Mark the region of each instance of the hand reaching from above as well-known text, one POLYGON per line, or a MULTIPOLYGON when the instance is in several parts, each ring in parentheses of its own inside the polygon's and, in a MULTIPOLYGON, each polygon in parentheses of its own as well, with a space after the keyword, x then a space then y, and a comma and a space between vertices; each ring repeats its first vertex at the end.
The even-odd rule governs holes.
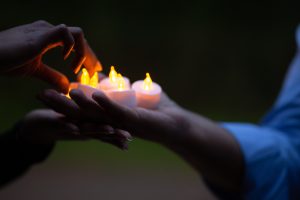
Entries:
POLYGON ((71 67, 76 74, 79 71, 82 64, 86 67, 91 76, 95 71, 99 71, 102 68, 100 63, 85 39, 82 30, 78 27, 69 27, 63 24, 56 26, 44 21, 37 21, 33 23, 15 27, 4 31, 0 32, 0 73, 4 74, 19 75, 25 75, 34 76, 48 82, 56 87, 60 91, 66 93, 68 92, 69 81, 64 75, 53 69, 42 62, 43 55, 49 50, 58 46, 63 46, 63 58, 67 59, 71 52, 74 51, 76 55, 71 65, 71 67))

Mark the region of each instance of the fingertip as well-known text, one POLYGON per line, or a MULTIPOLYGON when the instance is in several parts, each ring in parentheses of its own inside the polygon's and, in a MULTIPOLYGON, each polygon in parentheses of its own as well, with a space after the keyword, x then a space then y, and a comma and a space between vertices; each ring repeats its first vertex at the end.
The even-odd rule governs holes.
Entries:
POLYGON ((100 62, 98 60, 97 62, 94 68, 95 68, 95 71, 99 72, 100 70, 101 72, 103 68, 100 62))
POLYGON ((77 89, 72 89, 69 93, 69 94, 72 99, 77 97, 81 95, 85 95, 84 94, 81 90, 77 89))
POLYGON ((77 74, 78 74, 81 68, 81 67, 86 59, 86 57, 83 57, 77 64, 75 68, 74 69, 74 73, 77 74))
POLYGON ((91 67, 87 68, 86 68, 88 72, 90 77, 91 77, 95 74, 93 73, 96 73, 96 70, 93 68, 89 68, 91 67))
POLYGON ((55 90, 51 89, 48 89, 44 90, 38 93, 36 97, 37 97, 37 99, 45 103, 48 103, 49 102, 49 98, 50 100, 53 96, 58 95, 58 92, 55 90))
POLYGON ((129 146, 127 142, 123 142, 125 143, 122 143, 122 150, 124 151, 128 151, 129 150, 129 146))
POLYGON ((58 81, 58 90, 63 93, 66 94, 69 92, 69 88, 70 84, 69 79, 68 81, 67 77, 63 76, 61 76, 58 81))

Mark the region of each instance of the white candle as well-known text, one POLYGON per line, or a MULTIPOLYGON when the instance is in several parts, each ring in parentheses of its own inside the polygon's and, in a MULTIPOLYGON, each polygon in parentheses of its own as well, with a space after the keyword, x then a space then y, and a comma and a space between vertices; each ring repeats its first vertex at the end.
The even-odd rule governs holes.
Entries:
POLYGON ((126 87, 126 83, 124 79, 121 75, 122 74, 118 74, 117 80, 118 84, 117 83, 118 88, 116 89, 109 90, 105 91, 105 94, 112 100, 119 104, 133 108, 136 107, 136 98, 135 91, 131 89, 126 87))
MULTIPOLYGON (((111 66, 111 70, 110 71, 109 76, 108 78, 104 78, 98 85, 97 88, 103 90, 103 91, 114 90, 118 89, 118 74, 115 69, 114 66, 111 66)), ((124 81, 124 85, 125 89, 129 89, 130 87, 130 82, 128 78, 124 77, 123 76, 124 81)))
POLYGON ((160 101, 160 96, 162 91, 161 86, 154 82, 153 83, 149 74, 150 73, 146 73, 146 77, 144 81, 140 80, 133 83, 132 88, 136 93, 137 105, 137 106, 149 109, 156 109, 160 101))

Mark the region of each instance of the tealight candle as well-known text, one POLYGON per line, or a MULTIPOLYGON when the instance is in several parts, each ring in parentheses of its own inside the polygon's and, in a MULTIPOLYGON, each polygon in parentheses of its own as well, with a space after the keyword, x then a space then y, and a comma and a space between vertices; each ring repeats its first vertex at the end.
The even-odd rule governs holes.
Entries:
MULTIPOLYGON (((113 90, 119 89, 118 88, 118 74, 114 67, 115 66, 111 66, 110 73, 109 72, 109 77, 102 80, 98 85, 98 89, 100 89, 104 91, 113 90)), ((130 82, 128 78, 124 77, 123 76, 124 81, 124 85, 125 89, 129 89, 130 87, 130 82)))
MULTIPOLYGON (((80 77, 79 84, 78 82, 74 82, 70 83, 69 90, 76 89, 78 89, 82 91, 87 97, 92 98, 92 94, 97 91, 100 91, 96 88, 98 84, 98 73, 96 72, 95 71, 94 75, 90 78, 88 71, 84 68, 82 69, 82 73, 80 77)), ((70 98, 69 94, 66 96, 70 98)))
POLYGON ((146 79, 145 77, 144 81, 140 80, 133 83, 132 88, 136 93, 137 105, 137 106, 149 109, 156 109, 160 101, 160 97, 162 89, 161 88, 157 83, 153 82, 152 81, 152 80, 149 73, 146 73, 146 79))
POLYGON ((98 84, 98 74, 96 71, 92 77, 90 77, 88 72, 84 67, 82 70, 82 74, 80 78, 80 83, 78 85, 78 89, 82 91, 87 97, 92 98, 92 94, 97 91, 99 90, 96 88, 98 84))
POLYGON ((127 87, 126 88, 126 83, 124 78, 123 78, 121 74, 118 74, 117 77, 117 89, 114 89, 105 91, 105 94, 112 100, 119 104, 127 106, 132 108, 136 106, 136 98, 135 91, 127 87))

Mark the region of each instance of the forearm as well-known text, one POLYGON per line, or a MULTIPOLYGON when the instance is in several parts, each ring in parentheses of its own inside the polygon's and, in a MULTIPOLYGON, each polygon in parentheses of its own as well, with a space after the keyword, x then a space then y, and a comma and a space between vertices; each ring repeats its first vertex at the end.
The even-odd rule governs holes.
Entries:
POLYGON ((0 187, 8 183, 24 173, 32 164, 38 163, 44 160, 49 154, 53 148, 53 144, 43 145, 31 144, 22 142, 17 139, 18 126, 0 136, 0 157, 1 161, 0 170, 0 187))
POLYGON ((202 174, 206 180, 226 190, 236 191, 240 189, 244 170, 242 154, 238 144, 235 140, 232 135, 216 123, 196 114, 190 112, 186 112, 185 117, 189 128, 183 132, 184 136, 181 141, 178 141, 172 144, 168 143, 164 144, 179 155, 195 168, 198 172, 202 174))

